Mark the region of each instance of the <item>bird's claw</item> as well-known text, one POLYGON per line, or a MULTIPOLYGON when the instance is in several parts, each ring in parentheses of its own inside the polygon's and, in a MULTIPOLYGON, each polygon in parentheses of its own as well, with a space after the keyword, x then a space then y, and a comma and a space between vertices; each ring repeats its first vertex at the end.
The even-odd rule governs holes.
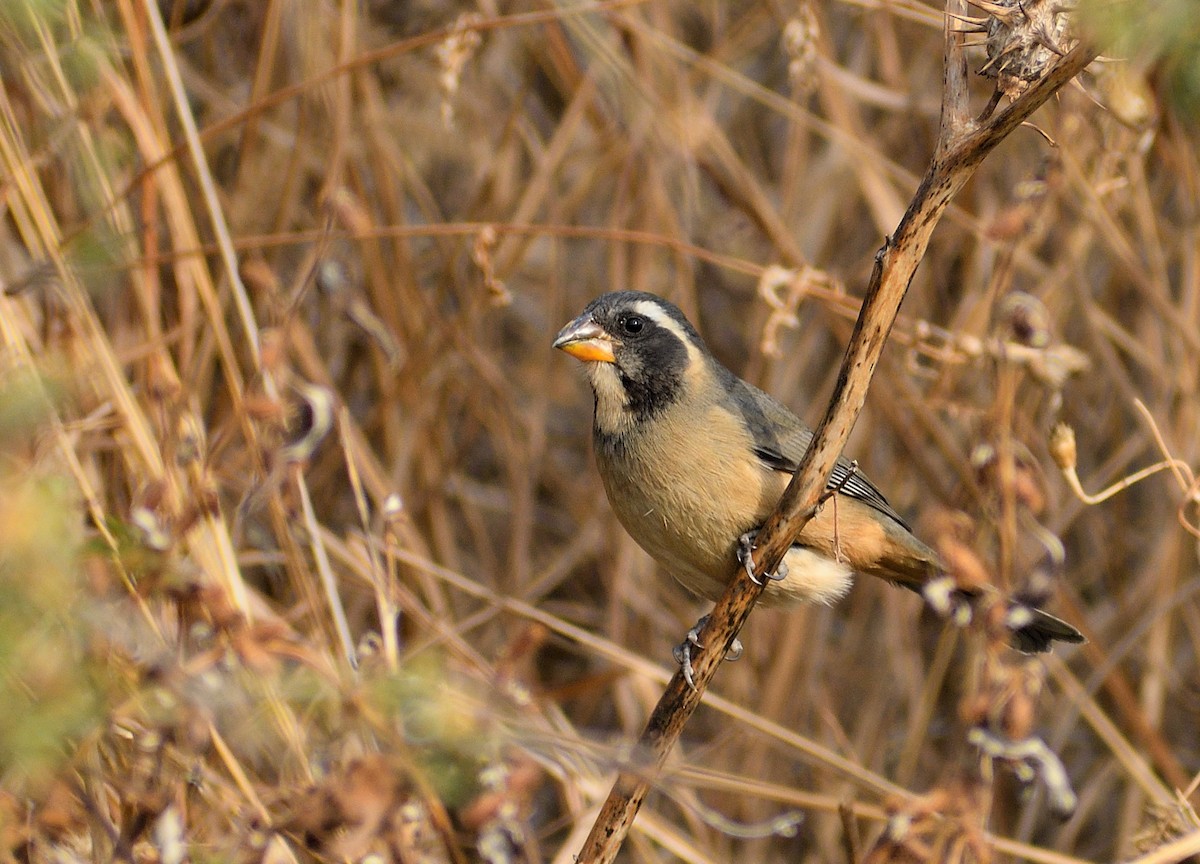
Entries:
POLYGON ((740 659, 744 651, 744 647, 739 638, 735 638, 726 652, 725 659, 728 662, 734 662, 740 659))
MULTIPOLYGON (((744 569, 749 579, 757 585, 763 584, 756 576, 753 558, 754 542, 759 532, 755 530, 744 533, 739 539, 738 552, 738 558, 744 569)), ((787 576, 789 571, 786 562, 780 562, 775 572, 765 574, 768 581, 783 581, 787 576)))
MULTIPOLYGON (((706 615, 699 619, 696 623, 687 633, 684 640, 672 650, 673 656, 680 669, 687 684, 693 691, 697 690, 694 679, 694 671, 691 661, 694 649, 701 648, 699 636, 710 616, 706 615)), ((735 638, 724 656, 726 660, 732 662, 740 658, 744 649, 740 640, 735 638)))

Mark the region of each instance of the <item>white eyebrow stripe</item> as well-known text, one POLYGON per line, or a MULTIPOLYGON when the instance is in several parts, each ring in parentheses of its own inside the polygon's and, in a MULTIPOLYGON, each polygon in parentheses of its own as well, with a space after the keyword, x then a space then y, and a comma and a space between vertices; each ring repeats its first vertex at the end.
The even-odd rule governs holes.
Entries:
POLYGON ((699 351, 692 338, 685 331, 679 323, 659 306, 650 300, 640 300, 633 304, 633 310, 674 335, 684 345, 688 355, 689 363, 695 362, 699 356, 699 351))

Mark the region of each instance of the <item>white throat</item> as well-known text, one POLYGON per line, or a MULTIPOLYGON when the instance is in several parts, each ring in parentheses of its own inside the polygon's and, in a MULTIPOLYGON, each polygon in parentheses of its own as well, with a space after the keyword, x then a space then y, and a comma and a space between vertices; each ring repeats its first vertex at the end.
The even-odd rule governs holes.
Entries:
POLYGON ((595 395, 595 422, 598 430, 607 435, 621 435, 633 426, 633 418, 628 410, 629 400, 616 366, 610 363, 598 362, 587 362, 585 368, 595 395))

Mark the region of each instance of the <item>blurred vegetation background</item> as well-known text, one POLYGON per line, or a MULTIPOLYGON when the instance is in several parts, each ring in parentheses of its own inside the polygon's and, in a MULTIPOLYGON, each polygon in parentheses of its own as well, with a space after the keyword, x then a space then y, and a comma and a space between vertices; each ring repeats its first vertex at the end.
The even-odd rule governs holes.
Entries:
MULTIPOLYGON (((0 7, 0 711, 0 856, 7 861, 570 861, 670 671, 670 648, 704 608, 655 569, 612 518, 590 461, 590 395, 573 362, 549 349, 554 332, 597 293, 626 287, 658 292, 681 304, 723 362, 814 421, 821 415, 877 249, 902 214, 936 143, 942 76, 943 9, 917 0, 661 0, 523 4, 374 0, 5 0, 0 7)), ((1070 861, 1197 854, 1200 691, 1196 465, 1200 465, 1200 37, 1193 0, 1091 2, 1074 9, 1054 51, 1082 33, 1102 41, 1106 55, 991 155, 943 221, 913 284, 849 452, 957 572, 1040 601, 1087 632, 1089 644, 1030 661, 940 620, 906 592, 863 580, 839 607, 753 614, 744 661, 724 667, 622 853, 626 861, 1070 861), (1161 470, 1102 500, 1085 500, 1058 468, 1047 437, 1058 422, 1075 428, 1079 478, 1090 493, 1156 464, 1161 470), (1045 760, 986 759, 972 737, 1044 745, 1045 760)), ((972 107, 983 112, 1003 68, 985 44, 1016 4, 971 6, 972 107)))

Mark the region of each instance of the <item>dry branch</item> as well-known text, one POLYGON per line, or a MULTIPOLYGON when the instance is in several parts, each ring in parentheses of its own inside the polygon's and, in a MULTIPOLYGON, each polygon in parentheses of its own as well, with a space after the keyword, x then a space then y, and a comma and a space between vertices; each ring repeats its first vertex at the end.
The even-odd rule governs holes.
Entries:
POLYGON ((828 479, 861 410, 874 371, 907 289, 943 211, 989 152, 1098 55, 1091 46, 1080 43, 1007 107, 976 127, 964 126, 961 35, 946 27, 946 83, 938 150, 896 231, 877 253, 870 283, 845 356, 830 405, 777 508, 759 533, 755 573, 760 585, 738 569, 700 636, 699 660, 693 660, 695 688, 689 687, 680 672, 675 675, 657 704, 626 769, 620 772, 577 859, 583 864, 603 864, 613 861, 659 771, 720 663, 765 587, 765 574, 775 571, 793 542, 814 515, 828 479))

